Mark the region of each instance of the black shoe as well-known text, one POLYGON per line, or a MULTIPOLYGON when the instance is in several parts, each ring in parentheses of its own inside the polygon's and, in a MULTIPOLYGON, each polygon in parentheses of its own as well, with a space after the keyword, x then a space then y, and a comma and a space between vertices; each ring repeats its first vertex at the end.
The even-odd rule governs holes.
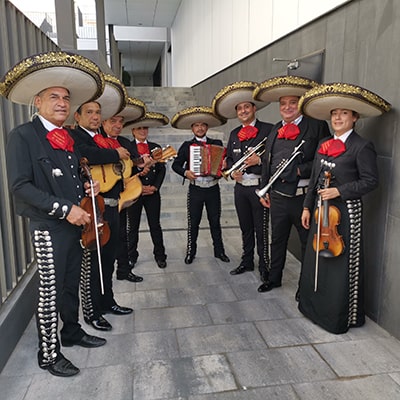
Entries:
POLYGON ((193 261, 195 257, 194 255, 187 255, 184 260, 185 264, 191 264, 193 261))
POLYGON ((219 259, 224 262, 230 262, 230 260, 228 256, 224 253, 223 252, 219 254, 215 254, 215 257, 219 259))
POLYGON ((230 271, 230 274, 233 275, 238 275, 243 273, 247 271, 253 271, 254 269, 254 267, 247 267, 243 265, 239 265, 238 267, 230 271))
POLYGON ((261 285, 259 286, 258 291, 259 292, 261 293, 270 291, 275 288, 280 287, 281 287, 281 283, 275 283, 267 281, 268 282, 265 282, 261 285))
POLYGON ((137 275, 131 272, 129 272, 127 276, 125 276, 117 275, 117 280, 125 280, 136 283, 141 282, 143 281, 143 277, 137 275))
POLYGON ((131 308, 120 306, 116 304, 115 304, 108 310, 105 312, 117 315, 127 315, 132 313, 133 311, 133 309, 131 308))
POLYGON ((156 262, 159 268, 163 269, 167 267, 167 262, 164 260, 156 260, 156 262))
POLYGON ((87 348, 93 348, 102 346, 106 344, 106 339, 95 336, 84 334, 81 339, 75 342, 62 341, 62 345, 65 347, 71 347, 75 345, 87 348))
POLYGON ((80 369, 72 364, 71 362, 62 355, 61 356, 54 364, 47 366, 41 366, 39 367, 48 371, 53 375, 60 377, 68 377, 73 376, 79 373, 80 369))
POLYGON ((99 317, 99 318, 92 320, 86 320, 84 321, 91 325, 95 329, 103 331, 111 331, 112 329, 112 325, 102 316, 99 317))
POLYGON ((295 295, 295 298, 296 302, 299 302, 300 298, 300 291, 298 288, 295 295))

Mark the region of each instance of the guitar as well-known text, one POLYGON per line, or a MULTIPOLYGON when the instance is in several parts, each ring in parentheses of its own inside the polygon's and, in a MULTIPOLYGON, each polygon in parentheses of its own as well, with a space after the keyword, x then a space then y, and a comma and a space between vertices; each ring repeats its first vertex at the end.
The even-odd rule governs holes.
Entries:
MULTIPOLYGON (((90 166, 92 178, 100 182, 100 192, 103 193, 107 192, 112 189, 117 182, 122 179, 128 179, 132 174, 132 167, 143 163, 143 158, 137 158, 139 159, 120 160, 116 163, 105 164, 101 165, 94 165, 90 166)), ((171 146, 168 145, 162 149, 158 147, 153 149, 150 154, 151 158, 157 162, 165 162, 174 158, 177 154, 176 150, 171 146)))

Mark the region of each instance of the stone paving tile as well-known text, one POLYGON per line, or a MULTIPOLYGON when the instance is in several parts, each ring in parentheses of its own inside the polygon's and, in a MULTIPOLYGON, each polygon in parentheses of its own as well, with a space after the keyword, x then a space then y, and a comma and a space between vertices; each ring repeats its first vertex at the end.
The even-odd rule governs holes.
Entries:
POLYGON ((240 324, 222 325, 210 326, 194 328, 178 329, 176 333, 180 350, 181 356, 191 356, 218 353, 224 353, 237 351, 261 349, 266 349, 266 344, 252 323, 240 323, 240 324))
MULTIPOLYGON (((149 308, 154 308, 167 307, 169 304, 167 293, 167 290, 163 289, 157 290, 145 290, 147 291, 139 290, 135 291, 132 295, 132 306, 135 310, 149 308)), ((152 279, 150 278, 144 278, 147 279, 152 279)))
POLYGON ((301 400, 311 400, 315 399, 332 400, 344 399, 359 400, 398 400, 400 397, 400 386, 387 375, 377 375, 348 380, 340 380, 319 382, 305 383, 294 385, 294 389, 301 400))
POLYGON ((195 273, 191 271, 184 271, 180 272, 174 272, 166 274, 159 274, 152 276, 152 278, 146 279, 142 282, 135 288, 138 290, 147 290, 164 289, 182 287, 192 287, 198 285, 198 279, 195 273))
POLYGON ((396 372, 400 372, 400 363, 399 352, 395 353, 388 345, 394 342, 389 339, 374 339, 369 339, 321 344, 315 345, 315 348, 336 374, 340 377, 349 377, 396 372), (384 341, 387 341, 388 348, 385 347, 384 341))
POLYGON ((189 396, 188 400, 299 400, 293 389, 290 385, 284 385, 282 386, 274 386, 255 389, 240 388, 240 390, 227 392, 223 393, 216 393, 212 394, 202 395, 189 396))
POLYGON ((177 328, 207 325, 211 323, 211 319, 205 306, 198 305, 184 307, 166 308, 151 309, 137 310, 135 313, 135 331, 139 332, 157 330, 173 329, 177 328))
POLYGON ((286 314, 275 304, 271 302, 270 303, 258 300, 244 300, 235 302, 214 304, 210 304, 207 306, 214 324, 220 324, 242 322, 264 320, 272 320, 285 318, 286 314))
POLYGON ((229 284, 223 284, 221 285, 213 285, 200 287, 178 288, 168 289, 168 295, 170 306, 174 307, 179 306, 188 305, 203 304, 236 301, 237 299, 229 284))
MULTIPOLYGON (((25 376, 17 376, 7 377, 3 372, 0 378, 0 385, 1 399, 8 400, 8 399, 17 400, 24 400, 26 392, 31 384, 33 377, 27 374, 22 374, 25 376)), ((38 367, 38 371, 40 371, 38 367)))
POLYGON ((229 366, 225 357, 221 355, 211 355, 201 357, 172 359, 174 360, 151 361, 147 363, 140 363, 135 365, 134 374, 134 388, 135 398, 143 400, 168 399, 172 397, 183 397, 195 394, 222 392, 236 389, 237 387, 229 366))
POLYGON ((134 333, 130 342, 125 344, 128 346, 132 346, 132 361, 136 363, 141 363, 153 360, 162 360, 176 358, 180 357, 178 346, 175 330, 165 330, 161 331, 157 331, 134 333))
POLYGON ((229 353, 226 355, 231 363, 234 374, 239 385, 249 388, 264 386, 281 385, 305 382, 309 382, 332 379, 336 377, 328 364, 324 362, 315 350, 310 346, 299 346, 293 347, 274 349, 229 353))

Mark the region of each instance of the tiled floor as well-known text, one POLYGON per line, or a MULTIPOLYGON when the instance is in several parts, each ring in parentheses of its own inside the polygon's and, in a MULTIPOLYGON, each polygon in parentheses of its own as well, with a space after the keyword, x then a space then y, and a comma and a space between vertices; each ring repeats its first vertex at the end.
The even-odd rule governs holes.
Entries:
MULTIPOLYGON (((228 271, 237 266, 240 258, 241 244, 238 228, 223 230, 226 249, 232 263, 226 264, 214 258, 208 230, 202 230, 198 242, 199 249, 193 264, 187 265, 183 262, 186 240, 186 231, 168 231, 164 233, 168 257, 168 266, 164 271, 158 268, 152 258, 152 248, 148 233, 141 233, 140 256, 135 272, 145 277, 143 283, 115 282, 115 290, 119 304, 132 306, 136 311, 130 316, 106 316, 113 326, 112 332, 103 334, 109 342, 103 347, 94 350, 75 347, 63 349, 64 354, 82 369, 79 375, 71 378, 56 378, 36 366, 36 331, 32 320, 0 377, 0 400, 53 400, 58 398, 80 400, 153 400, 157 399, 184 400, 334 400, 400 400, 400 343, 369 319, 364 327, 350 330, 346 335, 331 335, 305 319, 298 311, 294 298, 300 264, 289 254, 283 286, 268 293, 260 294, 256 290, 259 284, 257 272, 232 277, 228 271)), ((99 334, 91 328, 85 325, 87 332, 99 334)))

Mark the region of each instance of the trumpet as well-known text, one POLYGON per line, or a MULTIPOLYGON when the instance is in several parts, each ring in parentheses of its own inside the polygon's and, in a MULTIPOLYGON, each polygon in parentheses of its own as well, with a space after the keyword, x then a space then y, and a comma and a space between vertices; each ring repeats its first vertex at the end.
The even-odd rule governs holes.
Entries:
POLYGON ((302 140, 300 144, 296 147, 294 149, 292 153, 288 159, 284 159, 278 166, 276 171, 271 177, 269 180, 268 184, 262 188, 255 191, 257 195, 265 200, 267 199, 266 196, 267 193, 273 184, 287 167, 288 167, 297 156, 302 153, 300 149, 301 147, 305 142, 305 140, 302 140))
POLYGON ((265 147, 263 148, 264 144, 267 139, 267 137, 266 137, 254 147, 250 149, 247 150, 241 158, 232 165, 230 169, 222 171, 221 172, 222 176, 227 180, 231 173, 237 171, 241 172, 247 167, 245 163, 245 162, 248 158, 254 154, 255 154, 260 157, 265 151, 265 147))

